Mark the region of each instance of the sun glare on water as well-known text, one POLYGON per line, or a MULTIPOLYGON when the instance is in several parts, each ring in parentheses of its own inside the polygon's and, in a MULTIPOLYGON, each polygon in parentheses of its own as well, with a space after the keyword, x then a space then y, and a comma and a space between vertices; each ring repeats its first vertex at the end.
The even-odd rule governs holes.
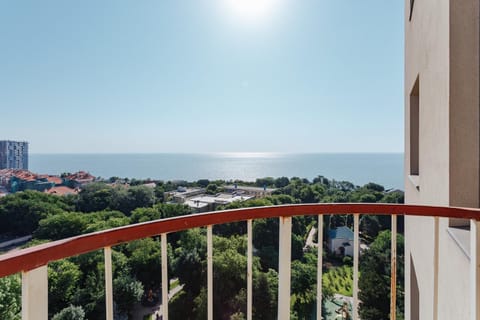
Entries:
POLYGON ((219 153, 216 153, 217 156, 224 158, 230 158, 245 159, 266 158, 273 158, 281 156, 281 154, 279 153, 265 152, 223 152, 219 153))

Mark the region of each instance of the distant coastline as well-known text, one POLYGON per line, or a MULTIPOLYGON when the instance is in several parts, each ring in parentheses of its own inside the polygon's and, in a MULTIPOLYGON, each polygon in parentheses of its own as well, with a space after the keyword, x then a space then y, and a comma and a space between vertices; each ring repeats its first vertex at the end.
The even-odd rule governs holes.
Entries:
POLYGON ((125 154, 117 153, 77 154, 38 154, 32 153, 30 157, 30 171, 54 174, 84 170, 96 176, 106 178, 114 176, 142 179, 150 178, 164 180, 184 180, 191 181, 201 179, 212 179, 253 181, 257 178, 269 176, 274 177, 298 177, 312 179, 320 174, 331 179, 350 181, 357 185, 362 185, 369 182, 379 183, 387 188, 403 189, 403 153, 294 153, 290 154, 276 153, 148 153, 125 154))

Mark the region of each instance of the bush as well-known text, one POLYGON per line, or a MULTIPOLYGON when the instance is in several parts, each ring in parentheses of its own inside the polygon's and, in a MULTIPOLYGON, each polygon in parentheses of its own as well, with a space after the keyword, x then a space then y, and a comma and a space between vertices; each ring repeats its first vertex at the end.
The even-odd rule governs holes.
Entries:
POLYGON ((0 319, 12 319, 16 320, 20 319, 21 305, 21 281, 19 275, 12 275, 4 278, 0 278, 0 319))
POLYGON ((345 256, 343 259, 343 263, 344 265, 353 266, 353 261, 352 257, 348 256, 345 256))
POLYGON ((70 305, 69 307, 65 308, 58 313, 53 316, 52 320, 84 320, 85 318, 85 313, 82 307, 80 306, 76 306, 70 305))

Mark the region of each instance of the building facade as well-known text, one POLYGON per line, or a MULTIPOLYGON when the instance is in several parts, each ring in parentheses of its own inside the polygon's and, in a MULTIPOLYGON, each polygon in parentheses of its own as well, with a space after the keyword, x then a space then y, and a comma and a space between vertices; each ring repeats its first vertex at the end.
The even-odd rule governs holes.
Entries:
POLYGON ((0 142, 0 169, 17 169, 28 170, 28 142, 4 140, 0 142))
MULTIPOLYGON (((412 204, 454 206, 478 208, 480 204, 480 176, 479 43, 479 0, 405 0, 405 203, 412 204)), ((475 270, 476 255, 474 251, 476 240, 476 232, 471 232, 470 221, 444 218, 422 217, 405 217, 405 318, 410 320, 457 319, 472 319, 476 314, 478 285, 475 270)))
POLYGON ((328 246, 330 253, 339 256, 348 256, 353 257, 354 253, 354 233, 349 227, 344 226, 333 229, 328 230, 328 246))

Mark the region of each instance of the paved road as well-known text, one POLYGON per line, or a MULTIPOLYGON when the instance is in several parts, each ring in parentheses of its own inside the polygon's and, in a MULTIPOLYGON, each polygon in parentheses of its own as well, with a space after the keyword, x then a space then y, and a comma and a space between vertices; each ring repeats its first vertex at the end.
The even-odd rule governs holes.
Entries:
POLYGON ((32 239, 32 235, 28 235, 26 236, 17 238, 6 241, 0 243, 0 249, 13 249, 17 247, 21 246, 26 243, 31 239, 32 239))
MULTIPOLYGON (((133 316, 133 320, 143 320, 144 315, 153 315, 157 312, 160 316, 163 315, 163 308, 161 302, 161 297, 159 301, 156 305, 153 306, 147 307, 142 306, 139 302, 132 312, 133 316)), ((177 294, 183 289, 184 285, 182 284, 169 291, 168 296, 169 301, 177 294)), ((170 280, 170 284, 171 283, 177 280, 178 279, 174 279, 170 280)))

